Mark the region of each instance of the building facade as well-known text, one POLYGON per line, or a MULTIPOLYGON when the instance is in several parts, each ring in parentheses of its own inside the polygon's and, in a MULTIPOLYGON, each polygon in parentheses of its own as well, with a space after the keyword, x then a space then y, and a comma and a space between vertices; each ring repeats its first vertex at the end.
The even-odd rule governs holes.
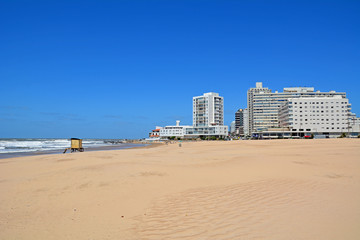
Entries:
POLYGON ((160 131, 162 127, 158 127, 158 125, 156 128, 149 133, 149 138, 159 138, 160 136, 160 131))
POLYGON ((230 125, 230 133, 232 136, 236 135, 235 121, 232 121, 230 125))
POLYGON ((350 113, 349 116, 349 132, 355 133, 359 133, 360 135, 360 118, 355 116, 357 115, 354 113, 350 113))
POLYGON ((223 108, 224 102, 223 98, 218 93, 208 92, 210 93, 205 93, 201 96, 193 97, 193 126, 195 127, 216 126, 220 126, 224 125, 224 106, 223 108))
POLYGON ((244 109, 239 109, 235 114, 235 134, 239 136, 243 136, 244 134, 244 109))
POLYGON ((244 124, 243 128, 244 130, 244 136, 246 137, 250 135, 249 130, 249 112, 247 108, 246 109, 245 108, 243 112, 244 124))
POLYGON ((183 125, 180 125, 180 121, 176 121, 176 125, 172 126, 166 126, 160 129, 160 137, 163 139, 167 139, 172 137, 184 139, 189 138, 208 137, 214 136, 218 138, 224 138, 228 136, 228 126, 209 126, 199 127, 183 125))
POLYGON ((341 96, 335 96, 331 97, 319 97, 297 98, 290 98, 280 107, 279 114, 279 126, 289 128, 290 131, 295 132, 325 133, 337 133, 337 135, 348 132, 349 126, 349 120, 348 120, 351 108, 348 99, 341 96))
POLYGON ((228 136, 228 126, 223 126, 219 126, 199 127, 195 127, 186 128, 185 138, 190 138, 201 137, 201 136, 205 137, 214 136, 218 138, 224 138, 228 136))
POLYGON ((186 130, 187 128, 191 128, 191 126, 182 125, 181 127, 180 122, 178 119, 176 122, 176 125, 172 126, 166 126, 160 129, 160 134, 161 138, 167 138, 171 137, 182 138, 186 135, 186 130))
POLYGON ((255 94, 271 93, 271 90, 263 87, 262 82, 256 82, 256 87, 254 88, 250 88, 247 93, 247 100, 248 118, 248 122, 247 127, 248 127, 245 131, 250 134, 253 130, 254 126, 253 122, 254 116, 253 117, 254 111, 254 98, 255 94))
POLYGON ((256 88, 249 89, 248 94, 248 101, 249 121, 248 131, 251 136, 254 132, 258 132, 265 131, 271 128, 279 128, 279 109, 288 99, 301 98, 328 97, 338 96, 342 98, 346 98, 346 94, 339 92, 339 93, 334 91, 326 92, 314 91, 314 88, 310 87, 304 87, 284 88, 282 92, 276 92, 272 93, 270 89, 266 88, 263 88, 261 83, 257 83, 256 88))

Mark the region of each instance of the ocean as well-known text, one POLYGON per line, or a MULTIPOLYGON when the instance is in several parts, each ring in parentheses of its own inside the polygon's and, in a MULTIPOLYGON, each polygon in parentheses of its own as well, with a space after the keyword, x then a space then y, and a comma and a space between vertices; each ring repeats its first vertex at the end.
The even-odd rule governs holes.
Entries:
MULTIPOLYGON (((46 154, 63 153, 64 149, 70 147, 70 139, 53 139, 31 138, 2 138, 0 141, 0 158, 4 158, 21 156, 25 156, 42 154, 46 154)), ((144 146, 144 144, 138 144, 124 143, 120 140, 106 139, 83 139, 83 148, 87 151, 104 150, 117 149, 130 148, 135 147, 144 146)))

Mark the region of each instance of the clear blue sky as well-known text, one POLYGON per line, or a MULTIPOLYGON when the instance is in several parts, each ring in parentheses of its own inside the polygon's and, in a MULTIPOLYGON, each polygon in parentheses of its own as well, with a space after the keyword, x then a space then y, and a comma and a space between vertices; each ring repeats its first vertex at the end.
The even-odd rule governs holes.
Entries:
POLYGON ((171 125, 178 119, 184 124, 192 124, 192 97, 211 91, 220 93, 225 102, 225 123, 230 124, 237 109, 246 107, 246 91, 258 81, 262 81, 265 87, 281 91, 283 87, 298 86, 313 86, 317 90, 326 91, 333 90, 346 92, 355 113, 360 114, 360 1, 211 1, 207 0, 171 1, 45 1, 10 1, 0 0, 0 137, 31 137, 136 138, 146 137, 149 131, 157 125, 171 125))

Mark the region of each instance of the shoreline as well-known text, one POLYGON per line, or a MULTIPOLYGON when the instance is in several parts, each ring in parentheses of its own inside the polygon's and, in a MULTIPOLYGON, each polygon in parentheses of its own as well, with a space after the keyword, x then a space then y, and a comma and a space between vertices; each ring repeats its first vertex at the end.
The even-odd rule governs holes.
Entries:
MULTIPOLYGON (((143 143, 139 142, 123 143, 128 146, 120 146, 115 144, 107 146, 95 147, 86 148, 84 152, 95 152, 124 150, 135 149, 146 149, 155 148, 160 146, 171 145, 176 145, 180 142, 176 141, 178 140, 168 141, 168 145, 166 142, 149 142, 143 143)), ((10 153, 0 153, 0 161, 3 159, 7 159, 18 158, 40 156, 53 155, 67 155, 72 153, 68 151, 64 154, 62 149, 61 151, 55 150, 49 150, 47 151, 30 152, 10 153)), ((229 141, 213 140, 191 141, 182 141, 181 144, 194 143, 209 143, 237 142, 258 141, 262 142, 262 141, 266 142, 271 141, 271 142, 280 141, 328 141, 331 139, 263 139, 261 140, 257 139, 251 140, 235 140, 229 141)), ((338 139, 358 139, 356 138, 335 138, 338 139)))
MULTIPOLYGON (((162 143, 126 143, 121 146, 116 144, 107 146, 95 147, 85 148, 85 152, 93 152, 104 151, 123 150, 137 148, 151 148, 156 147, 162 143)), ((63 155, 64 150, 58 151, 60 150, 49 150, 45 151, 24 152, 6 153, 0 153, 0 161, 3 159, 19 158, 26 157, 38 156, 55 155, 63 155)), ((71 154, 70 150, 64 155, 71 154)))

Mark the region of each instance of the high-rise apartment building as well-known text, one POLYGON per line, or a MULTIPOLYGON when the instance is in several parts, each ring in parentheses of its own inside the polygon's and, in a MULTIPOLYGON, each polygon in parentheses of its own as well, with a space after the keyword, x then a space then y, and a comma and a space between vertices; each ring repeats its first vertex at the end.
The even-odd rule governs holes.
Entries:
POLYGON ((193 126, 196 127, 221 126, 225 125, 224 124, 224 108, 223 106, 224 102, 222 97, 217 93, 209 92, 210 93, 205 93, 201 96, 193 97, 193 126))
POLYGON ((263 88, 262 83, 256 83, 256 88, 250 88, 248 91, 248 109, 249 123, 248 130, 250 135, 254 132, 259 132, 264 131, 270 128, 279 128, 279 119, 278 119, 280 107, 290 98, 328 97, 339 96, 342 98, 346 98, 346 93, 338 93, 334 91, 326 92, 314 91, 314 88, 310 87, 302 87, 284 88, 282 92, 275 91, 273 94, 269 88, 263 88))
POLYGON ((342 96, 335 96, 331 97, 319 97, 297 98, 290 98, 280 107, 279 114, 279 123, 282 128, 287 128, 292 132, 335 133, 344 133, 348 132, 350 111, 351 109, 347 98, 343 98, 342 96))
POLYGON ((247 128, 246 132, 251 133, 253 130, 253 124, 254 102, 254 98, 255 94, 270 93, 271 93, 271 90, 267 88, 263 88, 262 83, 263 82, 256 82, 256 88, 250 88, 247 93, 247 97, 248 121, 248 125, 247 123, 248 130, 247 128))
POLYGON ((238 129, 239 129, 240 126, 243 126, 243 121, 244 121, 243 117, 244 109, 239 109, 235 114, 235 128, 238 129))
POLYGON ((243 136, 244 134, 244 109, 239 109, 235 114, 235 131, 236 135, 240 135, 243 136))
POLYGON ((235 135, 236 133, 235 125, 235 121, 232 121, 230 125, 230 133, 231 135, 235 135))
POLYGON ((249 112, 247 108, 245 110, 244 108, 243 114, 243 118, 244 122, 242 123, 244 123, 243 127, 244 131, 244 135, 245 137, 249 135, 249 112))

